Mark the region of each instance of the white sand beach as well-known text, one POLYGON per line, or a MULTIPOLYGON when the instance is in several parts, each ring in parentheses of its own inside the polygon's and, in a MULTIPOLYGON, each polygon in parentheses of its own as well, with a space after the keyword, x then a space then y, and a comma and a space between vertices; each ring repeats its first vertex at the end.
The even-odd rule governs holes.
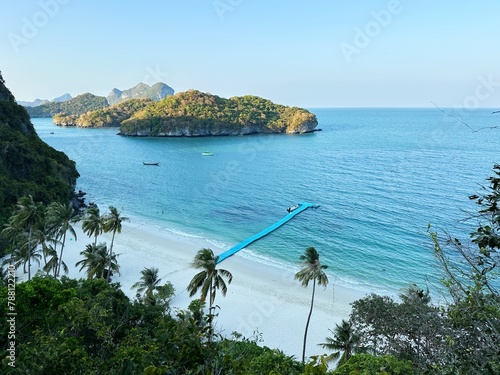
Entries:
MULTIPOLYGON (((228 292, 225 297, 219 292, 216 298, 216 305, 220 306, 215 326, 224 335, 229 337, 234 330, 249 338, 258 333, 261 340, 259 344, 279 349, 288 354, 301 358, 304 330, 311 300, 312 284, 307 288, 301 286, 300 282, 294 280, 294 273, 250 260, 239 253, 223 261, 218 267, 229 270, 233 276, 233 281, 228 287, 228 292)), ((123 223, 122 233, 116 235, 113 251, 119 254, 120 275, 113 276, 113 282, 120 282, 123 290, 131 299, 136 293, 130 289, 132 284, 139 280, 141 270, 145 267, 157 267, 163 282, 169 281, 175 286, 175 296, 170 305, 175 309, 186 309, 190 301, 196 297, 189 297, 186 288, 191 279, 198 271, 190 266, 197 251, 203 247, 210 247, 217 255, 224 251, 201 239, 181 236, 149 224, 131 221, 123 223)), ((334 285, 332 280, 327 288, 320 287, 316 289, 315 303, 308 334, 306 356, 321 354, 326 351, 317 344, 325 342, 325 337, 330 336, 329 330, 342 320, 348 318, 350 311, 350 303, 364 296, 364 293, 334 285)), ((81 259, 80 253, 92 240, 82 232, 80 222, 74 226, 77 231, 77 241, 70 237, 65 247, 63 258, 70 269, 68 276, 75 278, 85 277, 84 270, 80 273, 74 264, 81 259)), ((111 243, 111 234, 102 234, 97 241, 111 243)), ((23 277, 18 270, 18 275, 23 277)))

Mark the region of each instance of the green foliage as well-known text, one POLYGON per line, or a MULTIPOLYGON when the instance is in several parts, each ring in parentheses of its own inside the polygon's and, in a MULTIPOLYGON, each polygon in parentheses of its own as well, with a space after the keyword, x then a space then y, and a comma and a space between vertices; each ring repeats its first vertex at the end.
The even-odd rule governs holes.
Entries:
POLYGON ((5 82, 0 70, 0 101, 10 102, 14 102, 15 100, 14 96, 11 93, 5 86, 5 82))
POLYGON ((304 370, 303 375, 322 375, 326 374, 328 369, 327 358, 324 356, 315 356, 311 357, 312 361, 311 361, 305 366, 304 370))
POLYGON ((481 194, 469 196, 478 204, 478 227, 469 235, 473 243, 462 241, 447 234, 442 238, 435 232, 429 230, 434 246, 435 255, 441 265, 444 272, 443 282, 448 289, 453 301, 447 308, 447 316, 452 330, 447 339, 447 350, 442 355, 445 365, 440 367, 451 372, 456 369, 468 374, 500 374, 499 362, 500 354, 498 350, 500 339, 500 302, 498 265, 500 260, 500 208, 498 204, 500 197, 500 165, 493 165, 494 176, 488 178, 489 186, 483 186, 481 194))
POLYGON ((254 96, 235 97, 227 99, 194 90, 189 90, 150 104, 122 122, 120 132, 125 135, 146 135, 155 136, 167 134, 176 135, 215 135, 246 134, 258 132, 275 133, 300 133, 311 130, 318 124, 315 116, 307 110, 275 104, 268 100, 254 96))
POLYGON ((324 349, 334 350, 334 353, 328 356, 329 361, 339 360, 338 363, 339 366, 343 364, 355 353, 362 353, 366 351, 364 347, 360 346, 361 339, 359 335, 353 332, 353 326, 351 321, 342 320, 340 325, 336 324, 335 330, 330 330, 334 337, 326 337, 326 343, 320 344, 324 349))
POLYGON ((417 366, 424 370, 428 366, 439 362, 445 347, 443 340, 449 333, 449 324, 440 309, 429 304, 428 294, 412 286, 401 297, 403 303, 398 303, 386 296, 371 295, 354 302, 351 314, 351 320, 354 334, 360 337, 361 346, 370 352, 379 355, 393 355, 402 360, 411 360, 417 366))
POLYGON ((367 354, 356 354, 349 359, 346 363, 331 373, 334 375, 416 375, 417 373, 413 368, 411 361, 405 361, 399 360, 392 356, 385 356, 379 357, 367 354))
POLYGON ((64 102, 50 102, 34 107, 26 107, 28 114, 32 117, 51 117, 59 113, 63 113, 67 115, 80 115, 87 112, 100 109, 108 106, 108 103, 105 97, 100 97, 89 93, 85 93, 69 100, 64 102))
MULTIPOLYGON (((202 304, 198 300, 190 305, 190 311, 180 311, 172 317, 164 303, 173 293, 170 282, 158 287, 155 296, 157 303, 144 300, 130 301, 120 289, 118 284, 108 284, 105 279, 74 280, 64 276, 59 280, 53 277, 37 274, 33 279, 16 285, 16 311, 19 318, 16 333, 16 368, 12 370, 12 374, 121 374, 149 373, 154 374, 239 374, 252 375, 269 374, 300 375, 304 367, 295 360, 278 351, 260 347, 254 342, 246 340, 228 340, 214 334, 210 326, 211 316, 203 314, 202 304)), ((0 325, 0 356, 5 362, 9 325, 0 325)), ((0 300, 6 300, 8 293, 8 286, 0 286, 0 300)), ((6 316, 8 304, 0 304, 0 315, 6 316)))
POLYGON ((153 267, 149 268, 144 268, 141 272, 141 276, 140 280, 132 285, 131 289, 137 289, 136 299, 148 305, 159 305, 164 306, 165 310, 168 310, 169 306, 169 302, 175 291, 173 285, 169 282, 164 283, 164 285, 160 285, 161 280, 158 276, 158 269, 153 267))
POLYGON ((64 112, 54 115, 53 120, 56 125, 68 126, 91 127, 119 127, 123 121, 131 117, 135 113, 144 108, 150 103, 153 102, 149 99, 131 99, 112 106, 91 111, 79 115, 73 114, 68 114, 64 112))
MULTIPOLYGON (((21 196, 31 195, 36 202, 41 202, 47 205, 54 201, 65 203, 69 201, 72 195, 78 174, 75 167, 75 163, 68 158, 64 153, 57 151, 45 143, 38 137, 26 111, 23 107, 16 104, 10 91, 0 82, 0 219, 0 228, 4 225, 12 213, 13 207, 21 196), (2 97, 12 97, 7 101, 1 99, 2 97)), ((7 246, 5 242, 0 242, 0 257, 7 246)))
MULTIPOLYGON (((84 280, 77 281, 64 277, 60 280, 47 276, 35 276, 32 280, 16 285, 16 304, 17 316, 22 318, 17 325, 16 337, 17 353, 16 369, 11 373, 18 374, 52 374, 56 373, 73 374, 117 373, 127 361, 131 367, 142 370, 153 360, 159 360, 160 354, 154 339, 154 333, 172 319, 164 313, 163 308, 130 302, 117 285, 109 285, 104 279, 84 280)), ((6 348, 7 333, 5 325, 0 325, 1 336, 0 341, 1 349, 6 348)), ((7 295, 7 288, 3 286, 0 290, 0 297, 3 301, 7 295)), ((0 310, 1 316, 6 316, 6 304, 2 304, 0 310)))

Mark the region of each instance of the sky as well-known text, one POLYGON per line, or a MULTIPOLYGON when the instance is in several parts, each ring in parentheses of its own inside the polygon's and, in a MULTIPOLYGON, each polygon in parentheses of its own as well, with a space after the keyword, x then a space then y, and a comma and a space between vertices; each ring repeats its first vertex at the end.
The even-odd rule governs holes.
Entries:
POLYGON ((471 108, 479 107, 498 108, 500 103, 500 1, 496 0, 308 0, 149 0, 145 1, 111 0, 0 0, 0 69, 7 85, 18 100, 52 99, 68 92, 73 96, 88 92, 106 97, 112 88, 127 89, 142 81, 151 85, 161 80, 178 92, 195 89, 224 97, 250 94, 264 97, 281 104, 308 107, 429 107, 433 106, 471 108))

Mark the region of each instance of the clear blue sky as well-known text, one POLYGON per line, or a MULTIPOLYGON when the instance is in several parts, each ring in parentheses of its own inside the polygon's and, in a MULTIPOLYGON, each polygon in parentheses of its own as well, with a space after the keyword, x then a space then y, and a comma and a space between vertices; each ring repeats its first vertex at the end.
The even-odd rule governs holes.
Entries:
POLYGON ((430 107, 432 101, 443 107, 462 106, 498 107, 500 103, 500 1, 496 0, 398 0, 158 0, 136 1, 58 0, 0 0, 0 69, 9 87, 18 100, 51 99, 67 92, 74 96, 86 92, 106 96, 112 88, 127 89, 141 81, 152 84, 160 79, 178 91, 194 88, 224 97, 248 94, 258 95, 283 104, 311 107, 417 106, 430 107))

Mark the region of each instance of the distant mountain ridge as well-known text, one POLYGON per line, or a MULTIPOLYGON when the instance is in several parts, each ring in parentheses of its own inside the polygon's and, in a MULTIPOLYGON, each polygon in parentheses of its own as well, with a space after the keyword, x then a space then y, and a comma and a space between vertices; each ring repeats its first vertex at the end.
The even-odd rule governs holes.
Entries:
POLYGON ((116 88, 113 88, 106 98, 107 98, 109 105, 113 105, 131 99, 149 99, 157 101, 162 99, 167 96, 174 95, 174 90, 169 86, 162 82, 159 82, 150 87, 150 86, 142 82, 129 89, 122 91, 116 88))
POLYGON ((18 104, 23 105, 26 109, 31 117, 52 117, 57 114, 61 114, 67 116, 78 116, 88 112, 100 109, 132 99, 149 99, 155 101, 161 100, 167 96, 174 95, 174 90, 169 86, 162 82, 155 83, 152 87, 142 82, 131 88, 123 91, 116 88, 113 88, 107 97, 97 96, 90 93, 81 94, 74 98, 69 94, 65 94, 50 101, 43 99, 37 99, 32 102, 18 101, 18 104))
POLYGON ((30 101, 17 101, 17 105, 18 104, 25 107, 33 107, 48 103, 50 102, 49 100, 45 99, 40 99, 38 98, 33 101, 29 102, 30 101))
POLYGON ((47 99, 38 99, 38 98, 33 101, 29 102, 30 101, 17 101, 17 104, 21 105, 25 107, 34 107, 52 102, 63 102, 72 99, 72 96, 68 93, 67 93, 55 98, 51 101, 47 99))

